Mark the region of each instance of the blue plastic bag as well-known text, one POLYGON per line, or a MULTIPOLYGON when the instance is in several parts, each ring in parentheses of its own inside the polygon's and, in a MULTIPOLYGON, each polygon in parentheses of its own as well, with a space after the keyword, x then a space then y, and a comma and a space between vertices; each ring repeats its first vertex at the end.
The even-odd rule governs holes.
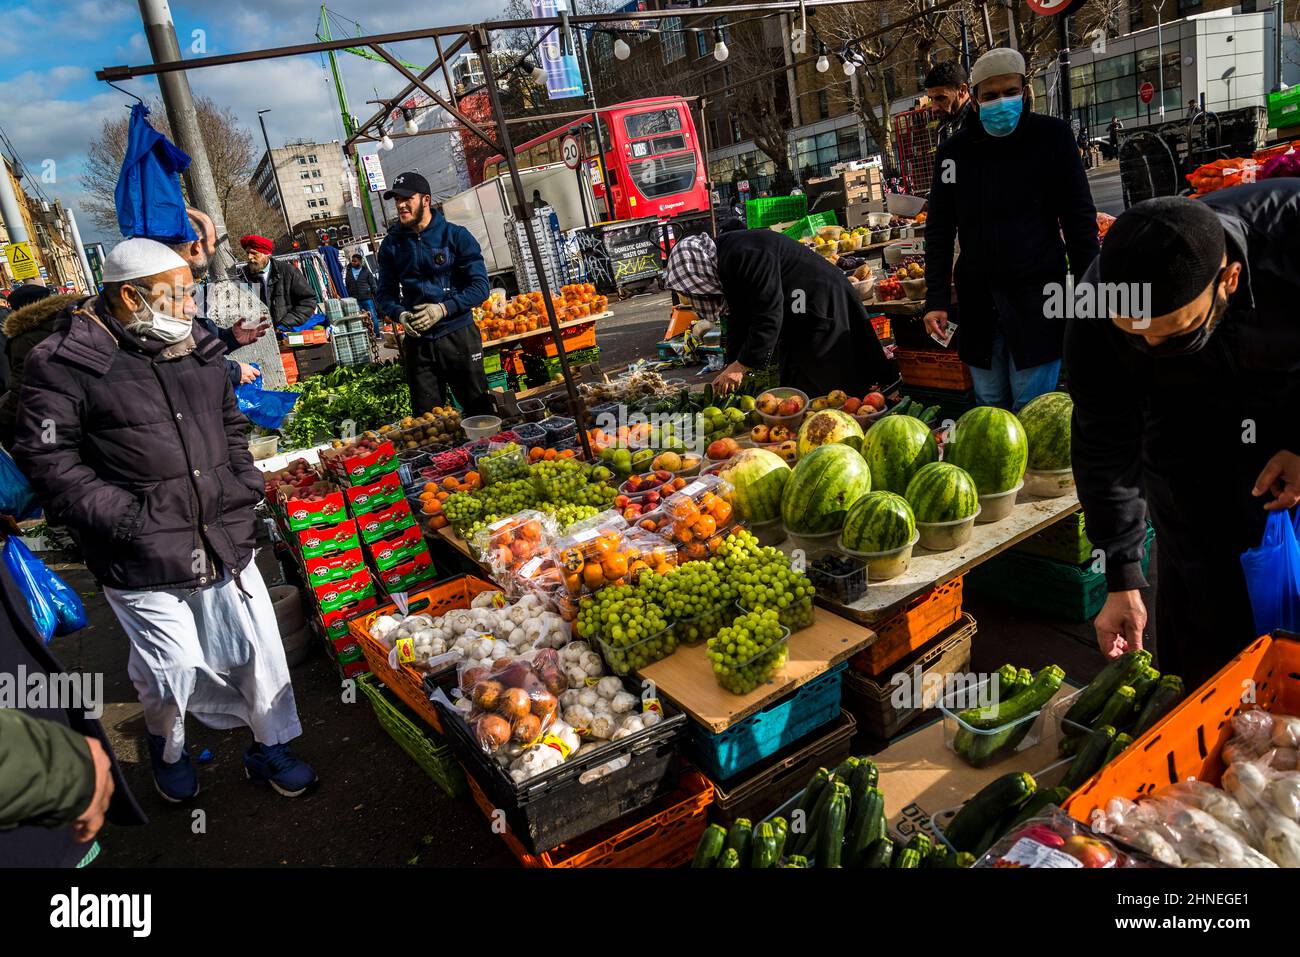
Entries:
POLYGON ((301 332, 328 325, 328 317, 323 313, 318 311, 314 313, 306 320, 299 325, 289 330, 289 332, 301 332))
POLYGON ((1277 629, 1300 630, 1300 545, 1297 541, 1296 521, 1287 511, 1270 512, 1260 546, 1242 554, 1241 560, 1255 621, 1255 633, 1262 636, 1277 629))
POLYGON ((0 513, 11 515, 17 522, 40 514, 41 507, 29 482, 8 453, 0 448, 0 513))
POLYGON ((46 592, 44 574, 48 574, 48 569, 15 537, 11 536, 6 539, 3 556, 5 564, 27 602, 34 623, 44 642, 48 643, 55 633, 58 623, 58 615, 46 592))
POLYGON ((257 426, 268 429, 278 429, 286 416, 293 408, 301 394, 293 391, 272 391, 262 389, 259 378, 249 383, 243 383, 236 387, 235 394, 239 410, 257 426))

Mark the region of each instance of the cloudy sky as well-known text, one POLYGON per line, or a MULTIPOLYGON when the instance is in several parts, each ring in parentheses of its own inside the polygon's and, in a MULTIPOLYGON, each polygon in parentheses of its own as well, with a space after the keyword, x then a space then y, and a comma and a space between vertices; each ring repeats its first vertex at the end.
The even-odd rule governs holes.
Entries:
MULTIPOLYGON (((135 0, 0 0, 4 28, 0 32, 0 124, 33 176, 51 169, 56 181, 42 184, 45 191, 76 209, 84 239, 114 242, 117 236, 100 235, 77 206, 83 191, 80 175, 87 146, 107 118, 123 114, 132 101, 94 78, 95 71, 110 65, 140 65, 151 61, 135 0)), ((258 137, 256 110, 269 108, 268 130, 273 147, 291 138, 342 139, 342 128, 326 60, 318 55, 208 68, 189 73, 192 90, 230 108, 258 137)), ((320 5, 312 0, 172 0, 171 9, 183 56, 197 35, 206 45, 207 55, 314 42, 320 5)), ((337 0, 331 11, 360 23, 364 33, 371 34, 482 20, 499 15, 505 0, 420 0, 373 0, 345 5, 337 0)), ((352 112, 365 118, 374 110, 363 101, 401 90, 401 77, 388 66, 343 53, 339 58, 352 112)), ((410 62, 429 63, 434 55, 432 41, 392 46, 392 53, 410 62)), ((149 77, 121 84, 147 100, 159 92, 155 78, 149 77)))

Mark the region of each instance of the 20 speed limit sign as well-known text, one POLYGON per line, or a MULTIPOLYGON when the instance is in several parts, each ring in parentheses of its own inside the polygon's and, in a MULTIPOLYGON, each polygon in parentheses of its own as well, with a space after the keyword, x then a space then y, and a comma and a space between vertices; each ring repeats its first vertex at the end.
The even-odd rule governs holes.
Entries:
POLYGON ((562 141, 562 158, 565 165, 570 169, 577 169, 581 160, 580 148, 578 140, 575 135, 566 135, 562 141))

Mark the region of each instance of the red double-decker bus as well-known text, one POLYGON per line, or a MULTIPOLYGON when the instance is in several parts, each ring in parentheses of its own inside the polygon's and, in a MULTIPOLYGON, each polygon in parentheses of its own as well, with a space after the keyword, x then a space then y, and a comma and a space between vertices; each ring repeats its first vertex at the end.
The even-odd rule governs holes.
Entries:
MULTIPOLYGON (((598 113, 609 184, 593 182, 593 193, 604 207, 606 219, 619 220, 653 216, 666 217, 710 209, 704 163, 688 103, 679 97, 661 97, 630 101, 599 109, 598 113)), ((515 151, 520 167, 539 166, 563 161, 561 141, 570 133, 578 137, 586 159, 594 159, 599 153, 590 113, 544 135, 520 144, 515 151)), ((504 157, 498 154, 485 162, 484 179, 507 173, 504 157)))

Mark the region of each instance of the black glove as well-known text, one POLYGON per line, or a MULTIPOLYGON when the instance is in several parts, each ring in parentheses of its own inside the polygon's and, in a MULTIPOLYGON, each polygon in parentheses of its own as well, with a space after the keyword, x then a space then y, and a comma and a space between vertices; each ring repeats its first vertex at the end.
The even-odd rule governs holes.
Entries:
POLYGON ((115 526, 113 537, 115 541, 128 542, 133 540, 139 535, 143 528, 145 520, 144 511, 144 503, 137 499, 124 513, 115 526))

